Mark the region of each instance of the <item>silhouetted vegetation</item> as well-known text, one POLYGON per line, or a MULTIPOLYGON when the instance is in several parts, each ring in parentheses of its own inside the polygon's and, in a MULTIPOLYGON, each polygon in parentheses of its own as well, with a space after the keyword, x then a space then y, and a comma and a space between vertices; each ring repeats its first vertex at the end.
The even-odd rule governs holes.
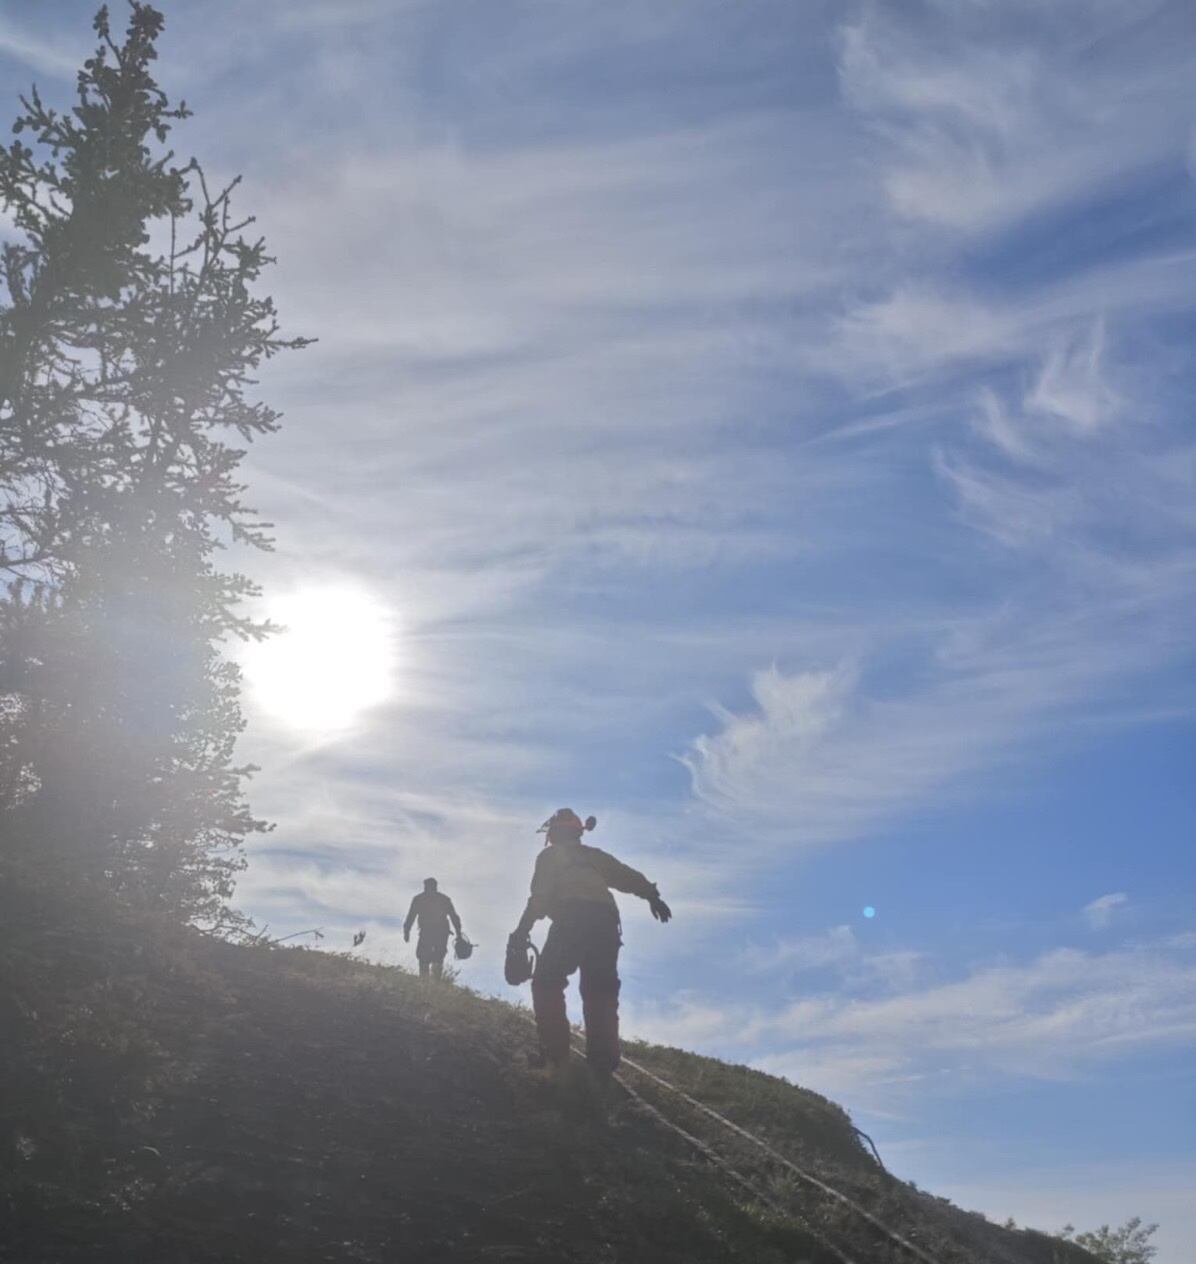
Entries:
POLYGON ((1157 1224, 1143 1224, 1141 1217, 1134 1217, 1118 1227, 1113 1228, 1106 1224, 1093 1231, 1078 1232, 1069 1224, 1061 1233, 1065 1240, 1077 1243, 1105 1264, 1147 1264, 1157 1254, 1157 1249, 1149 1240, 1158 1228, 1157 1224))
POLYGON ((0 313, 0 572, 7 580, 0 602, 0 819, 4 848, 76 880, 103 880, 129 900, 216 925, 230 918, 227 906, 243 837, 264 827, 246 807, 232 746, 241 727, 238 670, 221 655, 221 638, 262 634, 238 607, 254 590, 245 577, 216 569, 214 553, 231 541, 268 548, 266 528, 243 503, 236 472, 246 443, 277 428, 278 414, 245 394, 261 362, 300 341, 281 338, 271 301, 254 291, 269 256, 231 209, 232 186, 212 192, 196 162, 178 163, 165 142, 188 108, 172 107, 150 73, 164 19, 150 6, 134 3, 123 44, 114 41, 106 8, 94 20, 100 46, 79 73, 76 106, 59 112, 34 91, 22 99, 12 144, 0 152, 0 203, 17 230, 0 255, 5 294, 0 313))

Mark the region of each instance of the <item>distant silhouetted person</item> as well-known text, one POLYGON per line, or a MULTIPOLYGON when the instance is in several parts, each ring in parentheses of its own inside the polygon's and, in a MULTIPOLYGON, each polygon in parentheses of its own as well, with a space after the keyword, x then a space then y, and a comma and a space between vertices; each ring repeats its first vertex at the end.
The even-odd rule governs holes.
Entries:
POLYGON ((436 878, 427 878, 424 883, 424 890, 413 898, 403 929, 404 940, 409 943, 412 926, 418 922, 419 931, 416 952, 421 977, 441 978, 450 935, 450 924, 458 937, 463 933, 461 921, 449 897, 439 892, 436 878))
POLYGON ((537 920, 548 916, 552 923, 532 978, 533 1004, 542 1058, 551 1067, 561 1067, 569 1057, 569 1030, 565 998, 567 978, 579 968, 586 1037, 586 1057, 592 1071, 608 1076, 619 1064, 618 998, 620 983, 616 966, 622 940, 619 913, 611 889, 645 898, 655 918, 668 923, 672 913, 655 886, 641 873, 599 849, 581 844, 582 832, 595 828, 595 817, 583 822, 568 808, 558 810, 540 829, 547 834, 547 848, 537 857, 529 901, 511 940, 523 944, 537 920))

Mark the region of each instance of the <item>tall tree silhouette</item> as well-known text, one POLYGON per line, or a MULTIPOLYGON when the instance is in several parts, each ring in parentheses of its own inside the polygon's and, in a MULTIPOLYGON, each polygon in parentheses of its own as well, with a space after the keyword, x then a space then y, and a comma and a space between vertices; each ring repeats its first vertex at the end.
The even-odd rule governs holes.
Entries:
POLYGON ((49 108, 35 90, 22 100, 13 143, 0 151, 0 201, 17 230, 0 258, 0 570, 7 579, 0 607, 0 822, 5 847, 73 874, 108 881, 129 897, 208 923, 224 920, 243 837, 265 827, 246 808, 243 781, 252 770, 233 765, 233 747, 241 726, 238 669, 221 654, 222 641, 264 633, 240 609, 255 588, 241 575, 216 569, 214 553, 233 541, 268 549, 268 526, 243 504, 238 469, 246 443, 277 428, 278 413, 246 395, 263 360, 306 341, 281 337, 272 301, 255 290, 270 257, 229 205, 235 184, 213 192, 195 160, 179 165, 165 145, 172 126, 190 115, 184 103, 173 108, 150 74, 164 18, 148 4, 133 3, 124 42, 114 42, 106 5, 94 20, 100 46, 78 75, 77 102, 69 113, 49 108))

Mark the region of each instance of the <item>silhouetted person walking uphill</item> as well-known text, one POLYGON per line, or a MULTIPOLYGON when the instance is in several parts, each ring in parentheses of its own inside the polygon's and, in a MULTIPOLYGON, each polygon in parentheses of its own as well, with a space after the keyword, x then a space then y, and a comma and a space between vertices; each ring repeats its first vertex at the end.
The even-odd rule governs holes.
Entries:
POLYGON ((591 1069, 601 1075, 612 1073, 619 1063, 618 998, 620 983, 616 967, 621 942, 619 911, 610 890, 624 891, 647 900, 655 918, 668 923, 672 912, 647 877, 602 850, 581 844, 582 832, 595 828, 595 817, 583 822, 567 807, 556 812, 540 829, 547 833, 547 846, 537 859, 528 903, 510 941, 523 946, 535 922, 547 915, 552 924, 532 977, 533 1005, 542 1056, 551 1067, 565 1064, 569 1054, 569 1029, 565 998, 568 976, 579 969, 586 1037, 586 1056, 591 1069))
POLYGON ((403 929, 404 940, 409 943, 412 926, 418 922, 419 930, 416 952, 421 977, 427 977, 430 971, 434 978, 441 979, 450 933, 450 922, 457 936, 462 936, 462 924, 450 898, 438 891, 437 879, 429 878, 424 881, 424 890, 413 898, 403 929))

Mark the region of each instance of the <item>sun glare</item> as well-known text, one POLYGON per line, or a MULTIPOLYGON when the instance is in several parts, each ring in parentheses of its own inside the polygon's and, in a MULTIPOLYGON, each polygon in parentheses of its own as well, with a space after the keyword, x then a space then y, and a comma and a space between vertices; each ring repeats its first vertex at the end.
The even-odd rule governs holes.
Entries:
POLYGON ((393 691, 394 635, 391 615, 381 603, 358 587, 326 585, 304 588, 268 604, 268 617, 286 630, 247 647, 243 660, 244 675, 254 702, 273 720, 289 729, 311 735, 331 735, 352 727, 365 711, 385 701, 393 691))

